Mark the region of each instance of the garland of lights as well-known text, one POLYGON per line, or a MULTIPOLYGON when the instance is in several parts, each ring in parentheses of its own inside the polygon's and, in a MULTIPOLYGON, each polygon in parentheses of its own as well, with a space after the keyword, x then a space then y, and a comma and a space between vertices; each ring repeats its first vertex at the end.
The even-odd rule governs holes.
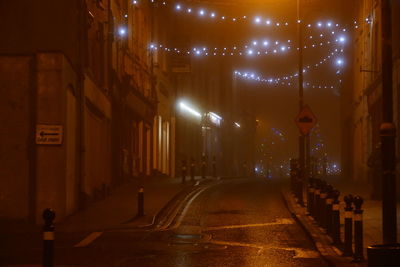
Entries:
MULTIPOLYGON (((297 84, 295 83, 283 81, 280 79, 265 78, 258 76, 254 73, 246 73, 248 72, 243 73, 235 70, 234 75, 239 77, 245 80, 253 80, 259 82, 265 83, 271 86, 279 86, 283 85, 284 86, 294 86, 297 84)), ((318 85, 312 84, 309 82, 304 82, 303 84, 304 88, 311 88, 316 89, 314 88, 325 89, 333 89, 336 87, 332 85, 318 85)))
MULTIPOLYGON (((219 48, 195 47, 188 49, 169 48, 161 44, 150 44, 148 49, 181 54, 200 56, 255 56, 273 54, 282 54, 288 50, 300 50, 299 46, 293 49, 290 45, 291 41, 283 42, 276 41, 271 43, 276 45, 268 49, 270 43, 265 40, 255 40, 251 43, 242 47, 236 46, 219 48)), ((152 3, 162 3, 163 6, 172 5, 177 13, 184 13, 192 15, 196 14, 201 18, 207 18, 217 20, 237 22, 253 20, 254 24, 259 25, 265 25, 271 27, 285 27, 302 22, 298 20, 294 23, 284 22, 276 22, 261 16, 250 17, 245 15, 240 17, 218 16, 216 12, 208 11, 203 8, 195 8, 177 3, 173 4, 164 1, 148 0, 152 3)), ((338 24, 331 21, 325 22, 317 22, 314 24, 307 24, 306 28, 310 29, 325 30, 329 30, 331 36, 335 37, 334 41, 328 41, 316 42, 303 46, 304 49, 320 47, 336 43, 342 45, 346 42, 346 35, 337 36, 339 33, 346 32, 347 28, 343 28, 338 24)), ((294 84, 288 80, 298 77, 298 73, 276 78, 262 78, 253 73, 242 73, 236 70, 234 75, 246 79, 250 79, 274 85, 285 85, 290 86, 294 84)), ((325 63, 335 55, 344 52, 343 48, 333 51, 326 57, 314 64, 308 65, 303 69, 303 73, 310 69, 314 69, 325 63)), ((335 88, 333 86, 312 85, 308 82, 303 85, 312 88, 335 88)), ((308 39, 324 38, 324 33, 320 33, 318 36, 309 34, 308 39)), ((342 58, 336 58, 336 66, 342 66, 344 62, 342 58)), ((138 5, 139 1, 135 0, 131 3, 138 5)), ((358 24, 355 20, 354 27, 359 28, 358 24)), ((366 18, 366 23, 371 24, 370 20, 366 18)), ((336 74, 340 75, 341 71, 337 69, 336 74)), ((343 81, 339 80, 340 84, 343 81)))
MULTIPOLYGON (((294 73, 294 74, 273 78, 262 78, 256 74, 254 73, 242 72, 238 71, 234 71, 234 74, 240 77, 247 79, 252 79, 261 82, 263 82, 271 84, 276 84, 283 81, 287 81, 298 77, 298 72, 294 73)), ((317 63, 308 65, 303 68, 303 73, 307 73, 307 71, 315 69, 319 67, 330 60, 334 58, 335 54, 340 55, 345 51, 343 50, 335 49, 335 50, 329 53, 329 55, 319 60, 317 63)), ((341 57, 337 57, 339 58, 336 58, 336 63, 337 67, 339 67, 343 66, 344 62, 344 61, 341 57)), ((341 74, 341 70, 337 70, 336 73, 337 75, 341 74)), ((338 81, 341 83, 341 80, 338 81)))
MULTIPOLYGON (((217 21, 244 22, 253 21, 257 25, 264 25, 270 27, 287 27, 291 25, 300 23, 302 21, 298 20, 291 23, 288 21, 275 21, 271 19, 266 16, 248 16, 250 15, 234 16, 220 15, 214 11, 208 10, 204 8, 195 7, 179 3, 178 2, 172 3, 165 1, 147 0, 151 3, 156 4, 160 3, 163 6, 170 6, 178 13, 192 15, 196 15, 200 18, 206 19, 206 18, 217 21)), ((329 28, 336 27, 340 27, 340 25, 331 21, 325 22, 317 22, 316 25, 319 29, 324 27, 329 28)), ((146 0, 133 0, 131 4, 138 6, 141 2, 146 0)), ((353 28, 359 28, 359 24, 356 20, 354 23, 353 28)), ((371 24, 371 19, 366 17, 365 21, 367 24, 371 24)), ((312 24, 307 24, 308 28, 312 27, 312 24)))
MULTIPOLYGON (((290 86, 294 84, 288 80, 294 79, 298 77, 298 72, 293 74, 275 78, 265 78, 260 76, 255 73, 247 72, 234 71, 234 75, 247 80, 252 80, 265 83, 271 85, 285 85, 290 86)), ((308 65, 303 69, 303 73, 307 73, 307 70, 314 69, 329 61, 336 54, 341 55, 344 51, 343 49, 335 49, 335 50, 315 64, 308 65)), ((325 85, 313 85, 308 82, 303 85, 312 88, 329 88, 334 89, 334 86, 330 85, 331 86, 325 85)), ((336 59, 336 66, 340 67, 344 64, 344 60, 340 57, 336 59)), ((340 75, 342 71, 337 70, 335 75, 340 75)), ((339 83, 343 83, 341 79, 339 79, 339 83)))
MULTIPOLYGON (((255 40, 250 44, 244 45, 243 47, 237 46, 219 48, 215 47, 214 48, 204 47, 195 47, 191 49, 182 50, 176 47, 172 48, 165 46, 161 44, 157 44, 153 43, 149 45, 149 50, 161 50, 167 52, 172 52, 178 54, 214 56, 228 56, 257 55, 280 54, 292 49, 292 46, 290 46, 291 40, 284 42, 276 41, 270 42, 266 39, 261 40, 255 40), (268 49, 266 48, 269 47, 271 42, 275 47, 268 49)), ((333 41, 328 41, 316 43, 313 43, 309 45, 304 45, 303 48, 306 49, 321 47, 335 43, 342 45, 346 42, 346 37, 343 35, 341 35, 333 41)), ((309 35, 309 39, 313 39, 313 35, 309 35)), ((299 46, 294 49, 299 51, 299 46)), ((331 33, 335 36, 335 31, 331 33)), ((325 35, 321 34, 320 36, 321 38, 325 35)))
MULTIPOLYGON (((172 3, 166 1, 154 0, 132 0, 132 5, 139 6, 141 2, 147 1, 153 4, 164 6, 170 6, 174 10, 179 13, 183 13, 191 15, 197 15, 201 18, 207 18, 215 20, 223 21, 236 22, 246 22, 252 19, 255 24, 262 25, 279 27, 284 26, 288 26, 294 24, 302 22, 298 20, 292 23, 288 22, 276 22, 270 19, 265 16, 251 16, 247 15, 237 16, 236 17, 232 16, 218 15, 217 12, 209 11, 204 8, 196 8, 191 6, 187 6, 175 1, 172 3)), ((331 21, 324 22, 319 22, 315 25, 320 28, 325 27, 330 28, 335 26, 339 28, 339 24, 335 23, 331 21)), ((373 20, 368 16, 363 21, 359 22, 355 20, 352 26, 353 28, 358 29, 362 23, 371 24, 373 20)), ((308 28, 312 27, 311 23, 306 25, 308 28)))

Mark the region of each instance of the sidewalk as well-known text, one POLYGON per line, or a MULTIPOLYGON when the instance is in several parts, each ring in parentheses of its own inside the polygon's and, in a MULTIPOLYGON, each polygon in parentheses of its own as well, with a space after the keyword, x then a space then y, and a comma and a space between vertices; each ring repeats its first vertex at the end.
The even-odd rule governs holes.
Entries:
MULTIPOLYGON (((80 232, 99 231, 116 228, 133 227, 148 225, 152 223, 156 214, 177 194, 192 184, 187 177, 185 185, 181 184, 181 178, 155 177, 148 177, 141 179, 132 179, 116 187, 107 198, 90 204, 84 209, 75 213, 67 218, 63 221, 55 224, 56 232, 80 232), (144 210, 145 216, 136 218, 138 206, 138 190, 142 185, 144 188, 144 210)), ((26 223, 0 220, 0 233, 10 234, 15 233, 41 232, 41 226, 30 225, 26 223)), ((196 177, 196 181, 202 178, 196 177)))
MULTIPOLYGON (((362 209, 364 210, 363 215, 364 239, 365 255, 366 257, 366 248, 371 245, 382 244, 382 201, 371 200, 370 195, 370 188, 367 188, 362 184, 355 182, 348 183, 344 183, 343 180, 335 179, 336 180, 329 179, 326 181, 336 188, 341 192, 340 199, 343 204, 343 198, 345 195, 352 194, 353 196, 358 195, 364 199, 364 203, 362 209)), ((400 203, 397 202, 397 237, 398 243, 400 240, 400 203)), ((341 218, 343 217, 341 213, 341 218)), ((400 194, 398 191, 397 194, 400 194)))
MULTIPOLYGON (((371 200, 369 194, 368 188, 356 183, 347 183, 345 184, 339 180, 328 179, 327 182, 340 191, 340 201, 341 239, 344 240, 344 210, 345 204, 343 200, 344 196, 350 194, 354 195, 359 195, 364 199, 363 210, 363 230, 364 256, 367 260, 367 250, 368 246, 382 243, 382 201, 371 200)), ((331 239, 325 235, 323 230, 319 227, 310 216, 306 215, 306 208, 302 207, 296 203, 294 196, 289 191, 289 189, 285 189, 282 193, 289 208, 310 235, 314 241, 321 254, 338 266, 345 264, 351 264, 351 257, 342 257, 340 251, 331 245, 331 239)), ((398 232, 398 242, 400 239, 400 204, 397 202, 398 232)))
POLYGON ((134 179, 121 185, 112 192, 110 196, 105 199, 98 202, 94 203, 87 208, 69 217, 63 222, 56 226, 58 231, 67 232, 90 231, 96 231, 114 228, 131 226, 131 227, 151 224, 156 213, 162 209, 168 202, 171 199, 189 184, 183 185, 180 178, 154 177, 150 177, 142 179, 134 179), (138 207, 138 191, 142 185, 144 189, 144 210, 145 216, 136 218, 138 207))

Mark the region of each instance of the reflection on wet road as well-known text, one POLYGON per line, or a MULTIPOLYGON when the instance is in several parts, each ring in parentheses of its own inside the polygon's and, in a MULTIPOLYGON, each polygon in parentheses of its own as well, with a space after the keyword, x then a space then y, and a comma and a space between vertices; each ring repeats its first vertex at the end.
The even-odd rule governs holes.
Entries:
POLYGON ((178 214, 173 228, 165 231, 155 231, 143 233, 133 231, 107 232, 102 236, 87 249, 93 256, 94 261, 85 262, 91 266, 102 266, 106 264, 110 266, 327 266, 301 228, 292 218, 285 206, 280 194, 280 189, 278 185, 266 181, 253 179, 233 179, 223 181, 218 185, 205 190, 194 199, 178 214))

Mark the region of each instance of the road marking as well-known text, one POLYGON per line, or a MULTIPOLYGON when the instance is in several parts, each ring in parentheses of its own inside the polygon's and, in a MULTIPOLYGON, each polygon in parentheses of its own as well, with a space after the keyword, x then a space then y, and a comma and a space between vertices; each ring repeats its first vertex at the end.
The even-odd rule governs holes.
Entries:
POLYGON ((177 218, 176 223, 174 226, 175 227, 179 227, 181 224, 189 209, 189 208, 194 201, 199 195, 210 187, 213 185, 206 187, 200 190, 193 196, 191 198, 186 204, 186 205, 181 213, 176 215, 175 218, 177 218))
POLYGON ((257 249, 259 254, 264 250, 264 251, 270 249, 278 250, 293 251, 295 255, 294 254, 293 258, 320 258, 320 254, 316 251, 312 250, 305 250, 305 249, 289 247, 290 248, 271 246, 266 246, 254 244, 236 242, 224 241, 215 240, 211 240, 209 243, 220 245, 231 246, 247 247, 257 249))
POLYGON ((259 245, 246 243, 234 242, 226 241, 210 240, 209 244, 210 243, 220 245, 232 246, 247 247, 253 248, 261 250, 263 249, 263 246, 259 245))
MULTIPOLYGON (((43 265, 42 264, 38 265, 40 264, 19 264, 15 265, 2 265, 2 267, 43 267, 43 265)), ((54 265, 54 267, 85 267, 87 266, 69 265, 54 265)))
POLYGON ((320 258, 320 256, 319 252, 311 250, 305 250, 296 248, 290 249, 289 247, 289 250, 294 250, 295 252, 295 256, 292 258, 320 258))
POLYGON ((244 228, 259 227, 277 225, 283 225, 294 224, 294 222, 292 219, 280 218, 282 219, 277 219, 276 222, 266 223, 251 224, 239 225, 218 226, 214 227, 208 227, 203 230, 207 231, 220 230, 233 229, 244 228))
POLYGON ((74 246, 75 247, 85 247, 87 246, 104 233, 102 232, 94 232, 90 234, 81 241, 74 246))

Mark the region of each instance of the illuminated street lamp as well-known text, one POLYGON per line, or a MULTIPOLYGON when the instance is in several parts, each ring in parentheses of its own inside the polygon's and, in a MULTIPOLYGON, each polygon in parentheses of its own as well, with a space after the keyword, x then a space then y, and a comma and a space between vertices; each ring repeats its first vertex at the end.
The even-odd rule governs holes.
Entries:
POLYGON ((210 121, 215 124, 215 125, 220 126, 222 119, 222 117, 217 114, 213 112, 209 112, 208 114, 209 114, 210 121))
POLYGON ((189 104, 183 101, 182 100, 179 104, 179 107, 181 111, 194 116, 198 118, 201 118, 202 116, 200 112, 196 110, 197 109, 193 107, 189 104))
POLYGON ((118 33, 120 37, 124 37, 127 33, 127 31, 126 27, 121 26, 118 30, 118 33))

